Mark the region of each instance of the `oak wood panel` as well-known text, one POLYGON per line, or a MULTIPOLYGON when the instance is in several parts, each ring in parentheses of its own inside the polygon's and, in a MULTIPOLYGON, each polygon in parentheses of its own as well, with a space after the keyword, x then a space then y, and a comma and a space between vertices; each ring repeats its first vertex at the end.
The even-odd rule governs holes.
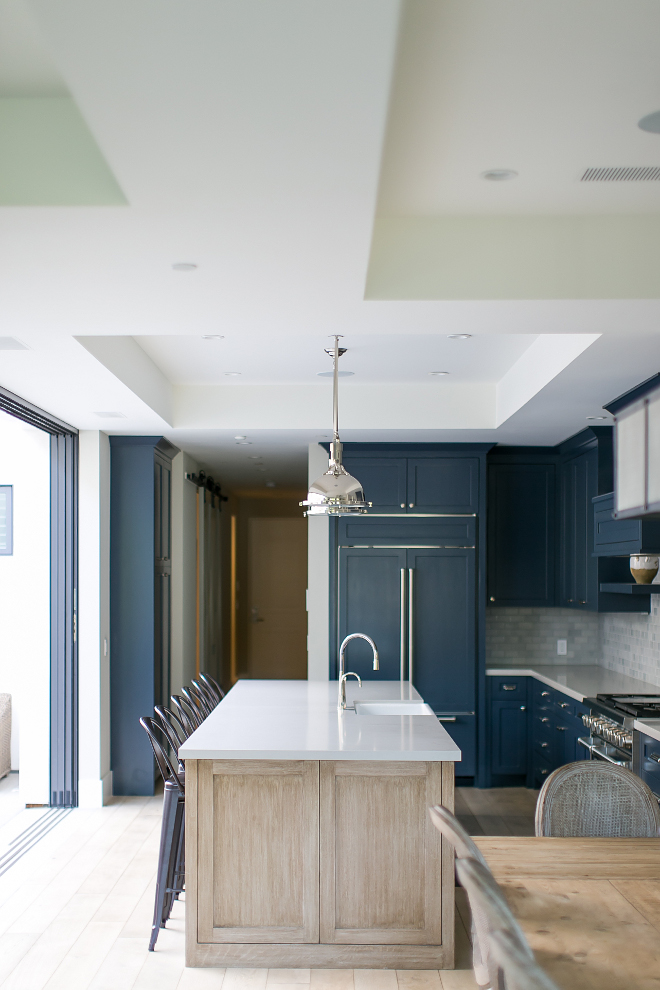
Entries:
POLYGON ((564 990, 620 990, 623 986, 630 990, 647 990, 659 982, 657 975, 660 970, 660 943, 656 930, 639 910, 609 880, 576 878, 560 879, 520 877, 503 882, 502 887, 538 961, 551 978, 564 990))
POLYGON ((197 900, 198 894, 197 883, 198 843, 198 760, 188 759, 185 763, 185 786, 186 790, 185 807, 185 826, 184 830, 185 848, 185 951, 186 965, 196 965, 191 961, 196 957, 198 940, 197 919, 197 900))
POLYGON ((198 825, 198 941, 203 942, 274 942, 318 942, 319 867, 318 852, 318 761, 199 761, 198 825))
POLYGON ((256 944, 198 943, 186 959, 186 965, 196 967, 230 967, 348 969, 394 969, 425 970, 434 969, 447 970, 453 968, 453 951, 449 946, 429 945, 357 945, 339 944, 329 945, 320 943, 256 944))
POLYGON ((496 879, 520 877, 631 879, 660 879, 660 838, 576 838, 542 837, 474 837, 496 879))
MULTIPOLYGON (((428 816, 427 806, 442 801, 442 765, 437 763, 401 763, 349 761, 323 761, 321 765, 321 942, 326 943, 404 944, 435 945, 443 943, 442 916, 442 843, 428 816)), ((453 944, 453 914, 452 933, 446 936, 448 946, 453 944)))

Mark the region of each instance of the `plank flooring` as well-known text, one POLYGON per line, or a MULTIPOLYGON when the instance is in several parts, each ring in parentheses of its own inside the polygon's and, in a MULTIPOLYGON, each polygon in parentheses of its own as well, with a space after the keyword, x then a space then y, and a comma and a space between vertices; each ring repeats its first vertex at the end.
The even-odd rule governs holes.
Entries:
POLYGON ((483 789, 467 787, 457 787, 455 793, 455 812, 461 823, 471 836, 534 836, 534 815, 538 791, 520 787, 483 789))
POLYGON ((457 969, 453 971, 204 969, 184 968, 184 901, 176 902, 168 927, 160 932, 155 953, 148 952, 160 827, 161 798, 117 798, 109 806, 96 810, 75 809, 0 878, 0 989, 5 990, 259 990, 476 990, 470 966, 469 918, 459 890, 456 929, 457 969))

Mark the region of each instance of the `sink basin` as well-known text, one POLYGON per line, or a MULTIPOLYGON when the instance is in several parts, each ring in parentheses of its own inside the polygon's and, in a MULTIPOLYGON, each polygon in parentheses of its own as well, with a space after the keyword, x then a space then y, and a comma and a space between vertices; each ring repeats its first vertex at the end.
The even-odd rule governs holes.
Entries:
POLYGON ((357 715, 416 715, 433 716, 434 713, 430 707, 422 701, 416 700, 394 700, 392 701, 363 701, 355 703, 355 710, 357 715))

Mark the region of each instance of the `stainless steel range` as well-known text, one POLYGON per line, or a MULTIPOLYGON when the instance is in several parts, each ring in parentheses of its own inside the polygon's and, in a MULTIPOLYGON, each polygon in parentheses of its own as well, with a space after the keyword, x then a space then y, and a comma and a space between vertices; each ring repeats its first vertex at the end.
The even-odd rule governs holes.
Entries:
POLYGON ((635 718, 660 718, 660 697, 656 694, 600 694, 595 698, 585 699, 591 710, 589 715, 583 715, 583 722, 589 733, 577 741, 589 752, 592 759, 604 760, 633 770, 634 764, 634 749, 637 741, 633 726, 635 718))

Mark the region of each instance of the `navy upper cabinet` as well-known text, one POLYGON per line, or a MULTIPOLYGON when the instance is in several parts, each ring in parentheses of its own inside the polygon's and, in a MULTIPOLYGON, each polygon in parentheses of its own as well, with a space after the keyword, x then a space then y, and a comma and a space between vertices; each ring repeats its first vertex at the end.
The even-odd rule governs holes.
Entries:
POLYGON ((361 482, 366 500, 373 504, 369 514, 446 514, 453 515, 476 514, 478 510, 479 486, 479 457, 456 453, 450 450, 433 452, 424 449, 408 448, 404 457, 400 450, 382 451, 387 445, 345 444, 343 459, 346 469, 361 482))
POLYGON ((401 514, 406 512, 407 488, 407 458, 365 457, 347 455, 342 458, 346 469, 361 482, 367 501, 373 503, 370 512, 401 514))
POLYGON ((408 511, 424 513, 471 514, 477 512, 478 502, 479 460, 475 458, 441 456, 430 458, 408 458, 408 511))
POLYGON ((489 456, 488 476, 487 549, 487 597, 489 606, 551 607, 556 604, 555 542, 556 536, 556 488, 557 456, 537 453, 529 448, 513 452, 499 447, 489 456))

